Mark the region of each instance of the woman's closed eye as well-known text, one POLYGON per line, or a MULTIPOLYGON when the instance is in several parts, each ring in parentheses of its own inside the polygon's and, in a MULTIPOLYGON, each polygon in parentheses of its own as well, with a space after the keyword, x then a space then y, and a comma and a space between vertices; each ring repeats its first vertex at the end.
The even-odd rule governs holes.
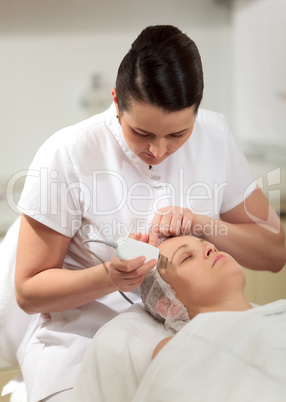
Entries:
MULTIPOLYGON (((133 129, 133 132, 139 137, 145 139, 149 138, 154 137, 154 135, 150 133, 140 133, 137 131, 133 129)), ((183 137, 187 132, 186 130, 185 132, 181 133, 176 133, 167 135, 167 138, 175 139, 179 139, 183 137)))
POLYGON ((141 134, 135 131, 134 131, 137 136, 141 138, 150 138, 151 136, 151 134, 141 134))
POLYGON ((193 257, 193 253, 188 253, 188 255, 183 256, 183 258, 181 262, 181 264, 185 262, 193 257))

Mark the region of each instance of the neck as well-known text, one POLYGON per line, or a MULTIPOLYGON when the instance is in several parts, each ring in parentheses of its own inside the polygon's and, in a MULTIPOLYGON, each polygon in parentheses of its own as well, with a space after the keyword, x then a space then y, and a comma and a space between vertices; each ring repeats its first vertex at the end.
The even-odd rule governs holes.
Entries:
POLYGON ((223 303, 217 311, 245 311, 251 309, 252 309, 252 307, 250 303, 245 299, 244 298, 241 300, 230 300, 223 303))
POLYGON ((242 297, 234 297, 228 300, 225 300, 211 305, 201 306, 197 312, 193 312, 188 309, 189 317, 192 318, 198 314, 201 313, 213 312, 226 311, 245 311, 253 308, 250 303, 246 300, 244 296, 240 296, 242 297))

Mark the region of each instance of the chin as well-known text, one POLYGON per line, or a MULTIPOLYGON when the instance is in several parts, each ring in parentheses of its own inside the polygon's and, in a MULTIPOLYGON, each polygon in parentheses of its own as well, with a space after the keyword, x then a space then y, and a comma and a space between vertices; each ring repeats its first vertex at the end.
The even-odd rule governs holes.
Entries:
POLYGON ((160 159, 148 157, 145 154, 141 155, 143 154, 139 155, 138 155, 141 160, 147 164, 152 166, 153 165, 157 165, 163 162, 169 155, 165 155, 161 158, 160 159))
POLYGON ((157 165, 161 163, 161 161, 162 163, 164 159, 160 160, 162 159, 159 160, 155 159, 156 160, 152 159, 147 163, 151 166, 156 165, 157 165))

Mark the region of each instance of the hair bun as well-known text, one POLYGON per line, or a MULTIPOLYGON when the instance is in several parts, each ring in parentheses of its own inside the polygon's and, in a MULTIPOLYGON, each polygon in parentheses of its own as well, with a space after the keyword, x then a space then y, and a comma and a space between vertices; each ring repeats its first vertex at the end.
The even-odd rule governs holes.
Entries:
POLYGON ((178 28, 171 25, 153 25, 155 26, 150 26, 144 29, 131 45, 131 50, 135 53, 139 53, 145 50, 153 48, 157 45, 157 46, 163 44, 167 40, 173 37, 182 33, 178 28))
POLYGON ((141 43, 138 41, 137 40, 137 44, 136 41, 132 44, 131 49, 131 51, 137 54, 138 54, 145 50, 152 48, 155 45, 151 42, 145 42, 145 41, 141 43))

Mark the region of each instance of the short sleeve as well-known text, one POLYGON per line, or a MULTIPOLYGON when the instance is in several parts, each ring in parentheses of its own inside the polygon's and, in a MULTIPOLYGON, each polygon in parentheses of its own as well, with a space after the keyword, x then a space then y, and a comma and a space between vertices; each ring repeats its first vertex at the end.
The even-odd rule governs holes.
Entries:
POLYGON ((226 160, 226 169, 227 185, 222 202, 220 213, 224 213, 232 209, 241 203, 253 192, 256 187, 256 181, 253 176, 246 158, 237 144, 231 132, 229 131, 227 139, 226 160))
POLYGON ((63 143, 50 138, 38 151, 28 171, 23 191, 18 204, 19 211, 29 216, 52 229, 71 238, 77 230, 81 226, 82 216, 81 190, 79 181, 75 173, 71 159, 63 143))

